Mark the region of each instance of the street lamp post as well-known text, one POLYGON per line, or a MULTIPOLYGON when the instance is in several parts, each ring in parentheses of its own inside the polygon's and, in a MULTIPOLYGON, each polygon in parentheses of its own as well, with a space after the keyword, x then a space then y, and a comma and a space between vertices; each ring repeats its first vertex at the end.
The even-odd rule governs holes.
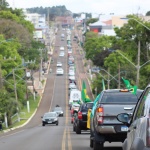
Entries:
MULTIPOLYGON (((127 58, 123 55, 124 54, 118 53, 120 54, 134 66, 137 70, 136 84, 138 87, 139 83, 140 73, 140 68, 145 65, 149 62, 150 62, 150 60, 147 61, 147 62, 140 66, 140 52, 141 54, 140 50, 141 44, 140 45, 140 40, 138 40, 138 50, 137 61, 137 65, 135 65, 127 58)), ((145 25, 141 22, 134 18, 120 18, 123 19, 128 19, 126 20, 130 19, 128 20, 134 20, 135 21, 146 28, 146 29, 150 31, 150 28, 145 25)))

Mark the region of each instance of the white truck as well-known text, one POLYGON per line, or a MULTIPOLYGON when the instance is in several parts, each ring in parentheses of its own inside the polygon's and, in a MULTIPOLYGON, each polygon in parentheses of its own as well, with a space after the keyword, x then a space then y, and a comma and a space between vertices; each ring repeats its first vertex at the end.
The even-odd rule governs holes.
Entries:
POLYGON ((77 89, 72 89, 70 93, 69 102, 70 110, 71 108, 73 103, 80 103, 81 101, 81 91, 77 89))

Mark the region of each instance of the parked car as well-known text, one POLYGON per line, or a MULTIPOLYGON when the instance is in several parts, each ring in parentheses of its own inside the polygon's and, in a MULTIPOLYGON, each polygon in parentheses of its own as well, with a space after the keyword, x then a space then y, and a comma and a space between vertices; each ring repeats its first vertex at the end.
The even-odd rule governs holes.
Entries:
POLYGON ((56 71, 56 75, 63 75, 64 74, 64 70, 61 68, 57 68, 56 71))
POLYGON ((127 137, 124 142, 122 148, 123 146, 123 150, 150 150, 150 83, 145 89, 138 101, 136 105, 135 110, 134 110, 132 118, 131 118, 130 114, 126 113, 122 113, 117 116, 117 119, 122 123, 128 127, 127 137))
POLYGON ((81 131, 84 130, 89 130, 87 127, 87 115, 88 109, 92 109, 93 105, 93 102, 89 102, 81 104, 79 109, 78 112, 77 116, 74 118, 73 127, 73 128, 76 133, 77 134, 81 134, 81 131))
POLYGON ((58 108, 58 106, 54 108, 53 111, 54 112, 56 112, 58 116, 63 116, 63 111, 61 107, 59 106, 58 108))
POLYGON ((47 124, 54 124, 58 125, 59 122, 57 113, 55 112, 49 112, 45 113, 41 118, 42 118, 42 126, 45 126, 47 124))
POLYGON ((144 91, 142 90, 137 90, 137 95, 132 94, 128 89, 109 89, 107 90, 103 90, 100 95, 99 99, 97 103, 96 108, 94 111, 94 115, 91 119, 90 130, 90 147, 93 147, 94 150, 103 149, 103 146, 106 141, 111 142, 123 142, 125 139, 127 134, 128 128, 127 126, 117 120, 117 115, 120 113, 125 113, 125 112, 131 115, 132 115, 135 106, 138 100, 138 98, 141 94, 144 91))

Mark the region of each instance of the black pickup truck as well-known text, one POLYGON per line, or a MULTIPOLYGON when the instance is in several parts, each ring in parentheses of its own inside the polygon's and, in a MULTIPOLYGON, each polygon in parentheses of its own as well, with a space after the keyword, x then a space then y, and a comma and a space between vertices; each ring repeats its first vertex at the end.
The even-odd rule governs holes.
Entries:
POLYGON ((133 95, 129 90, 125 89, 121 90, 122 89, 108 89, 110 90, 106 90, 102 91, 99 99, 97 103, 96 108, 94 112, 94 116, 90 118, 90 147, 93 147, 94 150, 102 150, 104 145, 105 141, 112 142, 123 142, 125 139, 127 135, 128 127, 126 126, 122 123, 118 121, 116 116, 120 113, 128 113, 131 117, 138 99, 143 91, 144 90, 137 90, 137 95, 133 95))

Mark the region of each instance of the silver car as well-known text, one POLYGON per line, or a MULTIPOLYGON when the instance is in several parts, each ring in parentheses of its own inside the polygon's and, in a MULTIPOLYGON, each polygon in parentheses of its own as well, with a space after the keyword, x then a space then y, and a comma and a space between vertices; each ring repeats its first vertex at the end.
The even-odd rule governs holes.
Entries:
POLYGON ((123 144, 123 150, 150 150, 150 83, 145 89, 138 101, 135 108, 132 118, 130 120, 130 114, 126 113, 122 113, 117 116, 117 119, 121 122, 128 126, 127 138, 125 140, 123 144))
POLYGON ((57 113, 55 112, 49 112, 45 113, 41 118, 42 118, 42 126, 45 126, 47 124, 54 124, 58 125, 59 122, 57 113))
POLYGON ((63 118, 63 111, 61 107, 56 107, 52 110, 57 113, 58 116, 62 116, 63 118))

